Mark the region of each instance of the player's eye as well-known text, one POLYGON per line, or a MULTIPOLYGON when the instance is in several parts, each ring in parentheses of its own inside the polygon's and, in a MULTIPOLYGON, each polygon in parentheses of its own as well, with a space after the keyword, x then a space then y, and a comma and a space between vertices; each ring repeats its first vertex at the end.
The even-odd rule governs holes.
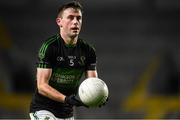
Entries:
POLYGON ((83 18, 80 16, 78 16, 77 19, 79 21, 83 18))
POLYGON ((74 18, 75 17, 71 15, 67 17, 68 19, 73 20, 74 18))

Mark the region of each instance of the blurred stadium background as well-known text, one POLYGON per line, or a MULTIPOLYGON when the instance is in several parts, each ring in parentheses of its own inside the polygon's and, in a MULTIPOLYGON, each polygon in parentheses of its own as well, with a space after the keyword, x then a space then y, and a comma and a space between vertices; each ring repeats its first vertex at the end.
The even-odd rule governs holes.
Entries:
MULTIPOLYGON (((81 37, 86 39, 96 47, 98 59, 98 69, 99 77, 105 81, 109 87, 110 93, 110 98, 108 104, 102 108, 93 109, 77 108, 76 113, 77 118, 123 119, 136 119, 157 118, 176 119, 180 118, 180 72, 180 14, 180 0, 102 0, 81 0, 84 7, 84 18, 81 37)), ((1 0, 0 3, 0 86, 0 118, 14 119, 29 118, 28 114, 29 104, 34 87, 35 73, 36 69, 35 65, 37 52, 41 42, 49 36, 56 34, 58 29, 55 22, 58 6, 68 0, 18 0, 14 1, 1 0)))

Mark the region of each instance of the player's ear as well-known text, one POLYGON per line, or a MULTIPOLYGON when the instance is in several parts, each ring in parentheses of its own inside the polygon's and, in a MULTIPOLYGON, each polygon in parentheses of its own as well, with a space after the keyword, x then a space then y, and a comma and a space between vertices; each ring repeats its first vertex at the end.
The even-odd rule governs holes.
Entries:
POLYGON ((62 27, 61 20, 61 18, 59 16, 57 19, 56 17, 56 22, 58 26, 62 27))

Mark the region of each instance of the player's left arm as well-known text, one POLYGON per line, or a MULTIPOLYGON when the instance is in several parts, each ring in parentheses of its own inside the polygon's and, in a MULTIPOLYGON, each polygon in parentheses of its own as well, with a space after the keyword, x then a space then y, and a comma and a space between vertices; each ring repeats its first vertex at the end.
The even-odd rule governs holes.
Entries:
POLYGON ((98 77, 97 68, 96 70, 97 63, 97 59, 95 49, 94 47, 88 47, 87 46, 88 50, 87 56, 86 61, 87 59, 86 64, 87 62, 86 67, 85 76, 86 78, 95 77, 97 78, 98 77))
POLYGON ((86 78, 93 77, 98 77, 98 75, 97 70, 87 70, 86 73, 86 78))

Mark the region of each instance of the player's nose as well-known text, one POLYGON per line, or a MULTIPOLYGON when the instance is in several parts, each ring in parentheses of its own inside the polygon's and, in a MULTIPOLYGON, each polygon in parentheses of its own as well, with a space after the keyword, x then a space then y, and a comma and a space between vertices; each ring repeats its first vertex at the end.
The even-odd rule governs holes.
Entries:
POLYGON ((78 25, 78 21, 76 17, 74 17, 73 22, 74 25, 78 25))

